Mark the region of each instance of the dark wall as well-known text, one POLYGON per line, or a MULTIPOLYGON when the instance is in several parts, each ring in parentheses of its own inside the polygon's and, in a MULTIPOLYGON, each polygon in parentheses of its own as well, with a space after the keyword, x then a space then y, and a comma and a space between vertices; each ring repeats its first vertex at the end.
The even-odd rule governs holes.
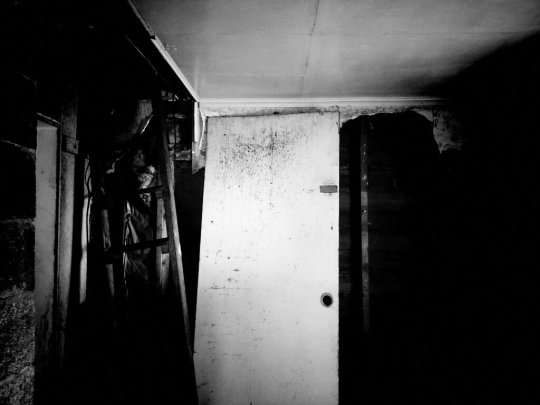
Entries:
POLYGON ((2 383, 0 390, 0 403, 32 404, 34 391, 34 339, 35 335, 34 304, 34 222, 36 206, 35 164, 36 144, 36 113, 39 112, 59 121, 64 95, 76 80, 80 53, 76 51, 80 37, 73 28, 73 21, 67 24, 66 15, 59 15, 53 4, 41 5, 31 1, 8 1, 2 3, 2 14, 6 16, 2 29, 2 61, 0 65, 0 75, 4 105, 2 125, 0 132, 0 183, 3 190, 0 213, 0 317, 1 321, 0 354, 0 379, 2 383))
POLYGON ((339 220, 339 342, 339 381, 340 403, 354 403, 360 396, 356 387, 360 376, 360 370, 358 366, 362 319, 362 299, 361 272, 354 270, 360 268, 359 229, 352 224, 354 219, 359 225, 359 216, 352 212, 352 201, 359 202, 359 190, 360 170, 359 160, 360 156, 359 137, 360 125, 355 125, 350 122, 344 125, 340 133, 340 145, 339 220), (351 182, 359 184, 355 190, 351 194, 351 182), (357 252, 353 257, 353 250, 357 252))
POLYGON ((3 383, 0 390, 0 403, 33 403, 34 390, 35 318, 34 295, 34 222, 36 207, 35 163, 36 145, 36 113, 39 112, 60 121, 64 97, 68 89, 75 83, 78 72, 79 53, 75 52, 79 37, 73 29, 72 23, 66 23, 65 17, 60 16, 52 3, 45 7, 30 1, 8 1, 1 5, 6 17, 2 30, 2 51, 4 56, 0 65, 0 77, 4 99, 3 123, 0 133, 0 159, 1 185, 3 190, 0 214, 0 284, 2 299, 0 303, 0 314, 2 323, 0 379, 3 383))
POLYGON ((4 72, 1 79, 3 92, 7 107, 0 132, 0 183, 3 189, 0 213, 0 382, 0 402, 11 400, 23 404, 32 403, 33 388, 34 332, 34 304, 32 292, 34 287, 34 229, 35 207, 35 163, 36 131, 35 108, 36 92, 35 83, 21 72, 4 72))
MULTIPOLYGON (((0 85, 2 89, 4 111, 0 131, 0 184, 3 190, 0 211, 0 403, 32 403, 34 367, 34 306, 33 302, 34 274, 35 164, 36 132, 36 112, 60 121, 67 94, 74 88, 78 89, 79 108, 77 133, 80 141, 80 156, 84 156, 90 144, 102 142, 119 130, 136 107, 138 99, 148 99, 155 95, 157 85, 176 90, 183 97, 187 97, 180 87, 180 81, 164 63, 151 45, 148 35, 131 12, 127 2, 95 1, 87 4, 61 0, 38 2, 31 0, 7 0, 0 5, 0 13, 5 17, 1 29, 0 85), (146 59, 130 44, 134 42, 145 55, 146 59)), ((84 323, 79 307, 73 313, 70 306, 69 315, 84 323)), ((82 193, 82 173, 77 172, 76 189, 82 193)), ((77 341, 68 339, 67 346, 90 343, 84 340, 77 341)), ((74 291, 78 292, 78 276, 72 278, 74 291)), ((80 223, 75 223, 75 241, 80 232, 80 223)), ((79 401, 82 390, 76 386, 74 392, 79 401)), ((80 329, 72 336, 89 331, 80 329)), ((71 334, 71 325, 65 335, 71 334)), ((96 274, 90 268, 89 275, 96 274)))
POLYGON ((539 337, 537 323, 539 316, 537 277, 540 215, 539 180, 540 168, 538 126, 540 79, 540 36, 536 35, 518 44, 504 48, 483 60, 449 84, 452 97, 470 141, 463 154, 462 177, 456 207, 456 252, 452 261, 457 276, 454 285, 455 308, 450 312, 456 320, 455 344, 462 372, 462 392, 492 402, 533 403, 539 399, 535 377, 539 358, 537 344, 539 337))
MULTIPOLYGON (((340 266, 344 311, 341 315, 340 346, 343 385, 350 403, 366 402, 371 404, 404 403, 430 404, 435 403, 537 403, 540 398, 537 381, 539 354, 539 290, 537 280, 540 213, 540 165, 537 120, 540 103, 536 97, 540 89, 540 36, 534 36, 522 42, 502 49, 480 61, 448 83, 441 84, 440 91, 447 94, 466 141, 461 152, 451 151, 438 155, 427 150, 421 157, 421 146, 398 139, 400 135, 411 136, 407 122, 396 116, 375 116, 370 118, 376 140, 370 143, 370 216, 371 332, 360 332, 361 320, 358 307, 361 303, 359 267, 347 268, 351 262, 341 259, 340 266), (402 163, 388 158, 397 153, 417 166, 408 168, 413 189, 400 190, 400 179, 391 176, 402 163), (373 158, 377 159, 377 148, 382 167, 393 170, 375 170, 373 158), (426 165, 417 164, 423 159, 426 165)), ((342 208, 341 230, 348 239, 339 245, 354 253, 354 231, 346 228, 355 205, 346 200, 342 208)), ((350 171, 341 188, 343 195, 356 184, 350 171)), ((352 122, 343 128, 342 137, 359 130, 352 122)), ((350 147, 341 151, 353 158, 358 154, 350 147)), ((416 131, 422 131, 422 123, 417 121, 416 131)))

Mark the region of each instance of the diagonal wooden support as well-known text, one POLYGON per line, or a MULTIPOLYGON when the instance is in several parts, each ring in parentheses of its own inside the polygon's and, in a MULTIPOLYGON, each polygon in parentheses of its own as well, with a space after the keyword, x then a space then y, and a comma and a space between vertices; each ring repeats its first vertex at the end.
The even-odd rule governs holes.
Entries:
POLYGON ((175 298, 181 308, 181 312, 185 338, 185 347, 188 364, 188 372, 191 380, 190 385, 193 402, 198 403, 197 389, 195 377, 195 372, 193 360, 193 341, 192 334, 190 329, 189 316, 182 260, 178 222, 174 193, 173 182, 173 170, 169 156, 167 127, 166 122, 167 117, 166 112, 162 106, 161 94, 154 101, 154 110, 160 118, 160 129, 161 133, 159 137, 158 144, 159 168, 162 184, 162 195, 169 250, 169 264, 173 285, 175 298))
POLYGON ((363 119, 361 123, 360 143, 361 181, 361 264, 362 282, 363 314, 363 329, 367 332, 370 328, 370 298, 369 265, 369 238, 368 229, 369 225, 368 218, 368 170, 367 139, 370 131, 368 119, 363 119))
POLYGON ((184 276, 178 224, 176 208, 172 183, 172 170, 167 147, 165 133, 160 138, 159 152, 160 168, 162 175, 163 186, 162 190, 165 216, 165 220, 168 238, 170 267, 175 292, 180 299, 181 303, 185 335, 188 343, 189 355, 192 356, 192 339, 190 329, 184 276))

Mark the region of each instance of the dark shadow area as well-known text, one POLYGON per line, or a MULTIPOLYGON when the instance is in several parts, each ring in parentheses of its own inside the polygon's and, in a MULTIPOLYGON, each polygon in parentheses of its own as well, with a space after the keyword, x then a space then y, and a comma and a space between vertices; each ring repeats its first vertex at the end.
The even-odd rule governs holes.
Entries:
MULTIPOLYGON (((142 173, 147 176, 149 167, 156 167, 158 159, 154 141, 159 135, 159 127, 149 124, 144 138, 125 143, 124 151, 108 150, 104 144, 99 145, 101 155, 92 154, 92 159, 109 161, 107 155, 120 156, 109 168, 103 182, 104 198, 95 194, 90 219, 92 223, 86 301, 73 310, 62 380, 66 387, 58 393, 58 403, 101 404, 162 404, 193 403, 190 397, 192 376, 188 364, 181 312, 178 307, 177 292, 169 280, 164 291, 158 286, 159 270, 155 264, 156 259, 153 249, 137 250, 120 257, 113 262, 115 275, 114 299, 109 295, 107 272, 104 267, 101 237, 103 230, 98 219, 102 205, 107 205, 112 246, 134 242, 133 237, 143 240, 155 239, 157 200, 153 194, 133 194, 142 173), (132 238, 126 243, 127 229, 132 238), (138 169, 134 173, 134 163, 138 169)), ((194 297, 198 254, 198 242, 188 242, 196 218, 190 198, 198 202, 197 183, 191 173, 177 172, 176 180, 178 216, 181 223, 180 235, 183 240, 183 263, 189 297, 194 297)), ((93 191, 100 187, 95 170, 91 179, 93 191)))
POLYGON ((468 142, 463 150, 459 170, 453 230, 456 246, 449 265, 444 268, 454 282, 447 289, 453 298, 448 311, 455 321, 450 341, 453 368, 459 371, 460 379, 453 392, 456 398, 469 398, 478 403, 537 403, 539 398, 538 385, 535 377, 538 373, 538 323, 539 315, 537 277, 540 215, 539 182, 540 170, 538 125, 540 80, 540 35, 535 35, 520 43, 497 52, 481 61, 448 84, 449 94, 464 128, 468 142))
POLYGON ((195 323, 199 261, 201 234, 201 225, 202 217, 205 170, 203 169, 194 174, 192 173, 191 164, 187 167, 180 165, 177 161, 175 172, 175 196, 177 208, 180 236, 180 240, 182 248, 182 258, 184 269, 188 307, 191 309, 190 314, 191 331, 195 331, 195 323))
POLYGON ((540 399, 536 377, 539 373, 538 326, 539 313, 537 277, 540 215, 540 183, 540 140, 537 128, 540 105, 537 96, 540 90, 540 36, 536 36, 496 52, 442 86, 450 96, 450 104, 463 128, 465 141, 462 151, 449 151, 439 154, 425 120, 411 113, 373 116, 368 152, 370 245, 371 331, 361 332, 361 282, 358 261, 360 240, 353 228, 359 226, 354 187, 359 187, 358 174, 354 181, 354 159, 358 158, 359 147, 353 145, 360 127, 353 121, 344 125, 341 136, 343 145, 348 142, 349 167, 340 190, 350 193, 350 199, 341 206, 341 229, 351 243, 342 242, 339 249, 349 249, 350 257, 340 256, 340 287, 343 297, 340 318, 340 359, 341 403, 387 404, 392 403, 438 404, 487 403, 534 404, 540 399))
MULTIPOLYGON (((51 344, 43 350, 50 362, 45 371, 50 382, 41 394, 35 396, 34 403, 83 404, 116 404, 189 403, 192 386, 187 365, 181 316, 172 292, 161 295, 155 290, 131 290, 127 300, 122 265, 116 267, 116 302, 111 303, 103 258, 102 229, 98 226, 100 209, 105 202, 97 196, 97 187, 93 188, 91 214, 85 219, 82 213, 83 197, 97 173, 84 167, 90 152, 105 155, 121 141, 129 141, 134 133, 142 134, 142 127, 132 125, 137 115, 144 116, 141 106, 148 104, 162 90, 174 92, 179 103, 189 104, 190 97, 179 80, 152 44, 147 32, 133 13, 128 3, 97 1, 88 4, 58 0, 44 2, 9 0, 0 6, 7 20, 3 26, 1 74, 9 105, 1 150, 5 161, 3 184, 18 197, 7 199, 2 219, 16 218, 16 239, 10 235, 8 249, 23 258, 17 266, 9 264, 18 277, 13 281, 25 289, 23 297, 32 300, 34 261, 34 246, 36 117, 36 111, 60 122, 65 118, 67 95, 77 94, 72 113, 76 123, 70 135, 79 139, 74 174, 74 236, 70 296, 62 303, 66 309, 66 326, 61 331, 56 323, 58 298, 49 310, 54 313, 54 324, 46 325, 47 332, 53 336, 51 344), (89 234, 87 284, 81 281, 79 267, 83 250, 80 239, 84 221, 92 225, 89 234), (59 336, 65 338, 65 349, 61 354, 58 346, 59 336), (21 254, 10 246, 16 243, 21 246, 21 254)), ((181 227, 180 235, 185 245, 185 267, 192 270, 198 262, 198 251, 190 252, 199 242, 190 243, 191 225, 181 227)), ((120 203, 110 209, 115 242, 121 241, 124 218, 120 203)), ((31 397, 34 371, 30 349, 24 349, 30 359, 26 365, 24 395, 31 397)), ((27 340, 32 344, 36 323, 29 309, 19 320, 28 324, 27 340)), ((134 185, 128 182, 108 186, 108 194, 121 194, 134 185)), ((194 305, 196 274, 189 274, 188 294, 194 305)), ((148 125, 147 134, 156 137, 159 133, 152 122, 148 125)), ((187 195, 192 189, 185 186, 190 180, 188 175, 180 187, 187 195)), ((191 218, 179 212, 179 222, 190 223, 191 218)), ((191 134, 182 128, 186 141, 191 146, 191 134)), ((188 114, 182 111, 175 115, 179 120, 188 114)), ((180 212, 186 209, 184 202, 178 202, 180 212)), ((14 364, 21 359, 12 355, 14 364)), ((56 231, 51 228, 51 239, 56 231)), ((155 168, 156 159, 150 162, 155 168)))
POLYGON ((433 318, 438 316, 435 302, 443 292, 434 270, 436 257, 444 256, 443 246, 435 245, 437 230, 431 226, 438 217, 444 217, 444 209, 437 202, 446 200, 441 195, 449 182, 441 181, 445 163, 433 138, 432 124, 422 116, 412 112, 395 114, 380 114, 370 117, 361 117, 345 124, 341 131, 342 151, 342 171, 340 223, 341 235, 340 275, 342 298, 340 325, 340 360, 341 404, 367 403, 380 404, 402 402, 421 403, 423 398, 439 389, 437 379, 431 372, 442 360, 440 346, 428 347, 429 334, 441 334, 433 318), (361 222, 360 180, 362 176, 360 160, 360 136, 363 127, 367 143, 368 208, 370 329, 367 333, 362 330, 361 222), (361 125, 361 120, 367 121, 367 125, 361 125))
POLYGON ((359 187, 355 188, 350 185, 359 183, 360 177, 359 157, 360 149, 358 128, 351 122, 344 124, 340 132, 340 147, 339 216, 339 400, 341 404, 354 403, 354 398, 358 388, 357 383, 361 370, 359 359, 359 344, 361 340, 362 310, 362 299, 361 276, 358 270, 360 263, 359 257, 360 249, 354 254, 353 246, 359 246, 359 219, 352 211, 352 201, 359 202, 359 187))

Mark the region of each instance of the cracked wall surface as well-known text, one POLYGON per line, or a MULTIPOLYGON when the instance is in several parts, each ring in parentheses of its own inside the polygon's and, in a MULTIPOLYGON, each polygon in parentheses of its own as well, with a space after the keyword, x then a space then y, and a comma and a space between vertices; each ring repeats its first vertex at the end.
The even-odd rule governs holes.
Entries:
POLYGON ((273 115, 299 114, 322 112, 338 112, 341 126, 348 121, 363 115, 368 115, 401 113, 407 111, 413 111, 421 115, 432 123, 433 135, 440 153, 461 151, 463 145, 466 141, 462 125, 454 112, 443 104, 439 105, 425 105, 420 102, 416 105, 398 105, 386 104, 367 106, 349 105, 292 107, 236 106, 207 106, 199 108, 202 121, 201 132, 195 145, 193 156, 195 164, 193 168, 195 172, 205 166, 206 152, 206 117, 268 116, 273 115))

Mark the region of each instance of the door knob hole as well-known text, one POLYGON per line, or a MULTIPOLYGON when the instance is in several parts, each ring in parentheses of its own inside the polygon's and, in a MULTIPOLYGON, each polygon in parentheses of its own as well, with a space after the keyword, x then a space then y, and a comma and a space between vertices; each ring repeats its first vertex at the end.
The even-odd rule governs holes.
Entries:
POLYGON ((333 303, 333 299, 332 295, 328 293, 324 293, 321 297, 321 302, 324 307, 330 307, 333 303))

